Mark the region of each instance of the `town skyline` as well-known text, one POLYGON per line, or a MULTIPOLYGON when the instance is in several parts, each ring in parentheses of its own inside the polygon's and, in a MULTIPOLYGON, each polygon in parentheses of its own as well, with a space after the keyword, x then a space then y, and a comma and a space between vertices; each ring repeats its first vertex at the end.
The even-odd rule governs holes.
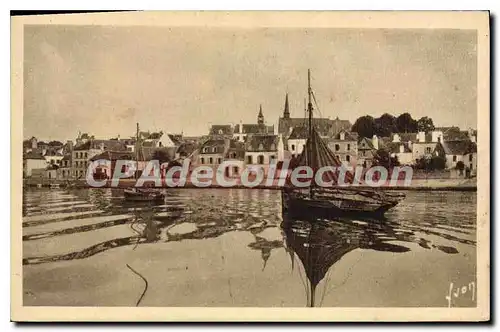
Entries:
POLYGON ((363 115, 379 116, 388 113, 397 116, 408 111, 416 120, 426 115, 433 118, 435 126, 457 126, 464 129, 477 127, 476 34, 470 30, 433 30, 431 34, 422 30, 352 29, 224 29, 220 28, 80 27, 32 26, 25 28, 24 139, 34 136, 49 140, 74 139, 80 130, 98 137, 129 137, 135 133, 135 125, 138 121, 143 129, 196 136, 206 134, 210 125, 223 124, 256 123, 260 103, 267 124, 276 124, 283 113, 285 94, 289 94, 291 117, 303 117, 308 67, 312 72, 312 83, 321 112, 318 116, 349 120, 352 124, 363 115), (303 45, 299 49, 289 52, 294 45, 303 45))

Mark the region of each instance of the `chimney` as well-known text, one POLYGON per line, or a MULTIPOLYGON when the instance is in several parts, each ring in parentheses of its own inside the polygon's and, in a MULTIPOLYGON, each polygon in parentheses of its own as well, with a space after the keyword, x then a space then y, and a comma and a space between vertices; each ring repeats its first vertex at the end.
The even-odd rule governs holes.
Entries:
POLYGON ((278 154, 277 152, 278 156, 277 157, 278 161, 283 161, 284 159, 284 144, 282 134, 279 134, 278 137, 278 147, 277 145, 278 154))
POLYGON ((376 135, 373 135, 372 139, 372 143, 375 149, 377 150, 379 149, 379 145, 378 138, 376 135))
POLYGON ((404 153, 404 145, 402 144, 401 143, 399 151, 400 153, 404 153))
POLYGON ((68 152, 71 153, 72 153, 73 149, 73 141, 71 140, 67 140, 67 144, 66 142, 68 152))
POLYGON ((400 140, 401 142, 400 137, 398 133, 394 133, 393 136, 393 140, 391 141, 396 142, 400 142, 400 140))
POLYGON ((242 134, 243 133, 242 126, 242 120, 240 120, 239 129, 239 133, 242 134))
POLYGON ((425 132, 421 131, 422 132, 418 132, 417 137, 418 135, 418 142, 423 143, 425 143, 425 132))

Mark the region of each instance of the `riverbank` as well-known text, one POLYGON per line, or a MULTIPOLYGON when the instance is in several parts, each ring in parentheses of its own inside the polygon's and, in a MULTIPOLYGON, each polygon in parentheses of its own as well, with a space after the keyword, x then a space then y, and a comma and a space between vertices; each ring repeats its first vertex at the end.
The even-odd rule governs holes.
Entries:
MULTIPOLYGON (((376 188, 383 190, 395 190, 399 191, 403 190, 428 191, 477 191, 477 183, 475 178, 471 179, 429 179, 414 179, 408 186, 401 182, 394 186, 386 184, 376 188)), ((30 179, 26 179, 22 182, 24 187, 37 187, 48 188, 52 184, 58 184, 62 188, 91 188, 85 180, 78 180, 70 182, 66 181, 56 181, 48 182, 30 179)), ((121 179, 118 186, 113 186, 109 180, 100 188, 127 188, 134 187, 136 182, 134 179, 121 179)), ((210 186, 204 187, 195 186, 191 181, 186 181, 185 185, 176 188, 183 188, 190 189, 194 188, 201 189, 227 189, 228 187, 221 186, 213 182, 210 186)), ((281 187, 276 180, 269 185, 264 182, 251 188, 255 189, 264 189, 279 190, 281 187)), ((250 188, 238 183, 230 188, 250 188)), ((356 188, 374 188, 366 185, 360 185, 356 188)), ((161 188, 169 188, 165 184, 161 188)), ((146 181, 145 187, 150 185, 146 181)))

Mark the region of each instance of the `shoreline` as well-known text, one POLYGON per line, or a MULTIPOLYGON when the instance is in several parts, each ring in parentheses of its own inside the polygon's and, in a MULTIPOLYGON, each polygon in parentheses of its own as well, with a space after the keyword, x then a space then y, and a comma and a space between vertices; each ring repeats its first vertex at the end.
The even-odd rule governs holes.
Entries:
MULTIPOLYGON (((467 179, 468 180, 456 179, 430 179, 420 180, 414 180, 410 186, 387 186, 373 187, 364 185, 356 186, 352 186, 349 188, 370 189, 377 189, 385 191, 477 191, 477 184, 475 180, 467 179)), ((155 188, 166 189, 170 188, 175 189, 257 189, 280 190, 282 187, 278 185, 257 185, 253 187, 249 187, 239 184, 233 186, 227 187, 219 185, 212 185, 205 187, 199 187, 187 182, 183 187, 170 187, 165 185, 155 188)), ((73 182, 70 186, 67 182, 59 181, 50 183, 41 181, 27 181, 23 180, 23 188, 50 188, 51 184, 58 184, 60 188, 78 189, 95 188, 87 185, 86 181, 73 182)), ((109 182, 105 185, 97 188, 106 188, 122 189, 134 187, 135 180, 121 180, 118 186, 111 186, 109 182)))

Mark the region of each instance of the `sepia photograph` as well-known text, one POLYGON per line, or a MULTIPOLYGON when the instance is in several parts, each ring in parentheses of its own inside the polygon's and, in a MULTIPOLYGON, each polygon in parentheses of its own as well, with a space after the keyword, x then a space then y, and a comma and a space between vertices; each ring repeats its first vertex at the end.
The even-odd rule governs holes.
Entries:
POLYGON ((137 12, 12 16, 12 241, 12 321, 234 321, 485 321, 490 319, 490 202, 489 12, 277 12, 137 12))

